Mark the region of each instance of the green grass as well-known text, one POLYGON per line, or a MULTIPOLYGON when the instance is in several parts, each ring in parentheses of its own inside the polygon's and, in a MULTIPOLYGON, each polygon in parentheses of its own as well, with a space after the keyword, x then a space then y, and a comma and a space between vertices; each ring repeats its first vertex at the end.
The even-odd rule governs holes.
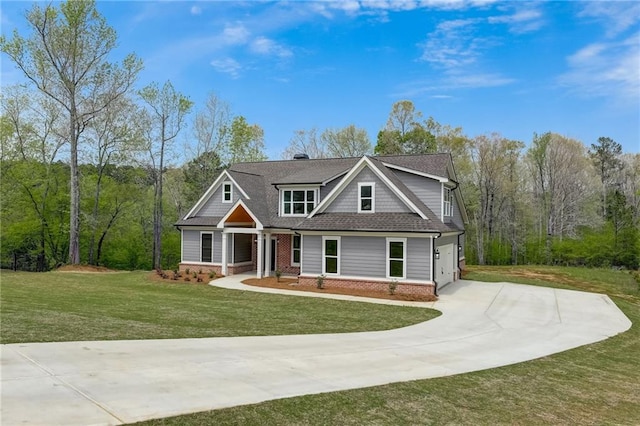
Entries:
POLYGON ((1 343, 171 338, 332 333, 392 329, 428 320, 439 315, 437 311, 426 309, 275 295, 221 289, 202 284, 178 282, 174 283, 150 281, 148 272, 86 273, 51 272, 47 273, 30 273, 2 271, 0 277, 1 343))
POLYGON ((628 273, 608 270, 569 268, 490 267, 472 268, 467 278, 477 280, 518 282, 608 293, 634 324, 630 330, 607 340, 539 359, 510 366, 455 376, 387 385, 362 389, 278 400, 257 404, 144 422, 143 425, 339 425, 440 425, 444 424, 503 425, 640 425, 640 292, 637 284, 628 273))

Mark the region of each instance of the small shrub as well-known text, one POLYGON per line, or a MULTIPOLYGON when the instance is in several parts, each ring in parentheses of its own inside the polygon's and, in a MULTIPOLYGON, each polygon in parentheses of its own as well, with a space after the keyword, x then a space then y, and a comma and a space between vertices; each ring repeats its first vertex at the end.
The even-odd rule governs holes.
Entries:
POLYGON ((203 282, 203 278, 200 276, 197 277, 197 282, 203 282))
POLYGON ((324 284, 325 276, 323 275, 321 275, 316 278, 317 289, 322 289, 324 288, 324 284))
POLYGON ((192 278, 197 278, 198 277, 198 273, 194 272, 193 272, 192 276, 194 277, 192 278))
POLYGON ((216 277, 216 273, 215 271, 211 271, 209 274, 209 278, 211 279, 215 279, 216 277))
POLYGON ((397 288, 398 284, 397 280, 392 280, 394 281, 389 282, 388 287, 389 293, 390 295, 394 295, 397 288))
POLYGON ((185 276, 184 281, 191 281, 190 277, 189 276, 185 276))
POLYGON ((176 270, 174 270, 173 273, 172 279, 174 280, 178 280, 180 276, 179 272, 176 270))
POLYGON ((166 279, 168 278, 168 274, 164 272, 163 272, 161 276, 162 279, 166 279))
POLYGON ((156 270, 157 275, 162 276, 164 275, 164 271, 162 269, 158 268, 156 270))
POLYGON ((190 274, 190 270, 191 269, 187 268, 185 270, 186 275, 189 275, 190 274))
POLYGON ((275 274, 277 281, 278 282, 279 282, 282 275, 282 271, 278 269, 276 269, 275 274))

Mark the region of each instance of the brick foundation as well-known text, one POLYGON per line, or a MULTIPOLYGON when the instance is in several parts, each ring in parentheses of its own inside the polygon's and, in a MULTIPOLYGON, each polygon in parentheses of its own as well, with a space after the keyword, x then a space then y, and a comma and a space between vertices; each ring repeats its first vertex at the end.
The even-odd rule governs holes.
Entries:
MULTIPOLYGON (((323 286, 327 289, 336 288, 359 289, 377 291, 389 293, 389 282, 358 280, 339 278, 325 277, 323 286)), ((420 284, 414 283, 398 282, 395 292, 397 294, 418 295, 422 296, 427 295, 434 295, 434 284, 420 284)), ((304 277, 302 276, 298 278, 298 286, 317 287, 317 277, 304 277)))

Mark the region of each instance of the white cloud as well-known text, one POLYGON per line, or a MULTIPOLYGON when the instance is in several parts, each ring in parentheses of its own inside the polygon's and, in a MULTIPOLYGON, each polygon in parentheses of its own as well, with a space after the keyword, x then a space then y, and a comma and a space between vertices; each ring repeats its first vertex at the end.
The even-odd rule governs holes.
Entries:
POLYGON ((583 96, 592 97, 603 97, 616 98, 623 101, 631 101, 637 103, 640 98, 640 41, 640 32, 618 41, 600 42, 587 45, 567 58, 568 70, 558 78, 558 83, 583 96))
POLYGON ((525 9, 514 12, 516 13, 508 15, 493 16, 488 18, 488 22, 491 24, 507 24, 513 33, 520 34, 535 31, 539 29, 544 25, 544 21, 542 12, 536 9, 525 9))
POLYGON ((601 22, 606 29, 606 35, 610 38, 620 34, 640 22, 640 3, 636 2, 620 1, 588 1, 580 4, 584 7, 578 15, 580 17, 592 18, 601 22))
POLYGON ((190 8, 190 13, 193 15, 199 15, 202 13, 202 9, 199 6, 195 5, 190 8))
POLYGON ((282 58, 288 57, 292 56, 292 51, 272 40, 265 37, 261 36, 252 41, 250 47, 251 51, 257 54, 264 55, 272 56, 276 56, 282 58))
POLYGON ((425 42, 419 45, 423 51, 420 59, 449 72, 456 72, 477 62, 483 51, 497 44, 497 40, 490 37, 476 37, 476 25, 481 21, 478 17, 469 19, 464 19, 445 21, 439 24, 434 32, 430 34, 425 42))
POLYGON ((229 74, 233 79, 238 78, 240 72, 242 67, 237 61, 229 57, 224 58, 211 61, 211 65, 219 72, 229 74))
POLYGON ((235 25, 227 25, 222 33, 222 38, 226 45, 232 45, 245 44, 248 40, 251 34, 243 24, 237 24, 235 25))
POLYGON ((406 83, 399 88, 396 92, 392 94, 392 98, 414 98, 432 93, 436 93, 428 96, 431 98, 439 99, 452 98, 453 96, 436 94, 439 92, 450 90, 470 89, 496 87, 508 85, 514 83, 516 80, 501 75, 496 73, 479 73, 477 74, 471 74, 449 75, 440 79, 432 80, 417 80, 406 83))

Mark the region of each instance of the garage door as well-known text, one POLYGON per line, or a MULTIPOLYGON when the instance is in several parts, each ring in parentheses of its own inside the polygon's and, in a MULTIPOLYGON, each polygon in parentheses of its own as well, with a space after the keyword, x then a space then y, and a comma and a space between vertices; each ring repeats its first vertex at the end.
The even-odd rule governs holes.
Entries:
POLYGON ((451 283, 453 280, 454 263, 453 248, 453 244, 449 244, 439 247, 440 259, 436 261, 436 272, 438 287, 440 288, 447 284, 451 283))

